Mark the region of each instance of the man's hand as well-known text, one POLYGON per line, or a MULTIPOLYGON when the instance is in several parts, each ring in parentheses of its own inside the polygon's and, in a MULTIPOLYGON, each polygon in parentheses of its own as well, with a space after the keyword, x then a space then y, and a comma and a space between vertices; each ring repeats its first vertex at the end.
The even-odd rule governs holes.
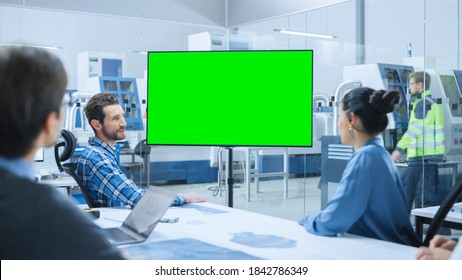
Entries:
POLYGON ((429 246, 429 248, 441 248, 446 249, 452 251, 455 247, 457 243, 457 241, 450 239, 447 238, 440 235, 435 235, 431 240, 429 246))
POLYGON ((399 162, 400 152, 398 150, 394 150, 391 155, 391 156, 395 163, 399 162))
POLYGON ((421 247, 416 257, 419 260, 448 260, 453 250, 457 243, 457 241, 449 239, 440 235, 435 235, 431 240, 428 248, 426 247, 421 247))
POLYGON ((206 200, 204 197, 196 193, 180 193, 179 195, 184 199, 185 203, 194 203, 205 202, 206 200))
POLYGON ((450 250, 444 249, 440 247, 439 248, 435 248, 421 247, 416 257, 418 261, 419 260, 448 260, 452 252, 450 250))

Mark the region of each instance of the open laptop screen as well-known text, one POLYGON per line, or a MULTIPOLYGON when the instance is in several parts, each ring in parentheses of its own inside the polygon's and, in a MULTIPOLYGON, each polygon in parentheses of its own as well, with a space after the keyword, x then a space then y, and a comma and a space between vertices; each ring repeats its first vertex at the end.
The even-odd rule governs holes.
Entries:
POLYGON ((146 191, 142 199, 137 204, 122 225, 128 228, 147 238, 157 223, 172 204, 172 202, 176 196, 175 193, 156 187, 149 187, 146 191))

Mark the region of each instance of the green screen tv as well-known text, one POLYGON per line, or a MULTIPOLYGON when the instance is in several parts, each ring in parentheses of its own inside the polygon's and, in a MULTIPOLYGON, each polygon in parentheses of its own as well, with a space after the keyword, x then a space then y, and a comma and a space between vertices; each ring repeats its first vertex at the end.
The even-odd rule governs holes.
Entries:
POLYGON ((313 50, 267 50, 263 51, 215 51, 173 52, 148 52, 147 113, 147 145, 180 145, 232 147, 241 146, 282 147, 312 147, 312 137, 313 50))

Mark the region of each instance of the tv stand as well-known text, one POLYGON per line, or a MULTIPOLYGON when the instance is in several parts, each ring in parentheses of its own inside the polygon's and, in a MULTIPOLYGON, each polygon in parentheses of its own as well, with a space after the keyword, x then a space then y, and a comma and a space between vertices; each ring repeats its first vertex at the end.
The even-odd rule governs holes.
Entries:
POLYGON ((233 169, 233 149, 234 148, 230 147, 225 148, 228 150, 228 166, 227 170, 228 174, 227 178, 228 192, 228 207, 233 207, 233 190, 234 186, 233 169))
MULTIPOLYGON (((244 152, 243 162, 243 170, 239 169, 236 173, 243 173, 244 177, 243 185, 247 188, 246 192, 247 196, 247 201, 251 202, 251 181, 254 180, 257 194, 264 192, 260 188, 260 179, 266 178, 270 179, 273 177, 283 177, 283 199, 288 197, 289 160, 288 147, 238 147, 233 149, 233 151, 244 152), (282 170, 270 171, 263 172, 261 167, 260 156, 271 156, 278 155, 282 154, 282 170), (252 156, 254 159, 254 165, 252 169, 252 156)), ((219 178, 218 186, 220 193, 225 184, 222 183, 221 176, 224 175, 229 174, 229 171, 234 165, 230 168, 226 167, 224 171, 222 150, 218 152, 219 178)), ((228 159, 226 166, 230 166, 230 163, 228 159)), ((224 177, 229 179, 229 175, 224 177)), ((234 179, 232 183, 236 183, 234 179)))

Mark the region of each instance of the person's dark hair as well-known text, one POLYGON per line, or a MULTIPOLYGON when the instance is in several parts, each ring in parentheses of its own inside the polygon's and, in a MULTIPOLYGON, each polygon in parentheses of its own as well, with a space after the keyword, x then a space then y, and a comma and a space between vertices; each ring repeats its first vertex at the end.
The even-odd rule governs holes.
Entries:
POLYGON ((409 81, 412 77, 414 79, 415 83, 419 83, 419 82, 423 84, 425 88, 425 90, 428 90, 430 87, 430 83, 431 81, 430 76, 427 72, 421 71, 417 71, 412 73, 411 73, 409 77, 409 81))
MULTIPOLYGON (((86 105, 84 110, 88 121, 91 127, 91 120, 95 119, 102 123, 104 122, 105 115, 103 110, 105 106, 120 104, 118 97, 116 94, 103 93, 99 93, 92 96, 86 105)), ((92 128, 94 131, 93 127, 92 128)))
POLYGON ((350 118, 352 111, 361 119, 362 127, 361 131, 371 135, 375 135, 381 133, 387 127, 388 123, 387 113, 393 112, 396 106, 400 101, 400 93, 396 91, 375 90, 367 87, 363 87, 352 90, 344 96, 342 103, 343 109, 346 113, 348 118, 350 118))
POLYGON ((59 114, 67 83, 67 76, 61 60, 45 50, 31 47, 8 47, 0 49, 0 138, 2 142, 0 146, 0 154, 8 158, 15 158, 24 157, 32 148, 34 142, 42 130, 46 118, 50 113, 55 112, 59 114))

